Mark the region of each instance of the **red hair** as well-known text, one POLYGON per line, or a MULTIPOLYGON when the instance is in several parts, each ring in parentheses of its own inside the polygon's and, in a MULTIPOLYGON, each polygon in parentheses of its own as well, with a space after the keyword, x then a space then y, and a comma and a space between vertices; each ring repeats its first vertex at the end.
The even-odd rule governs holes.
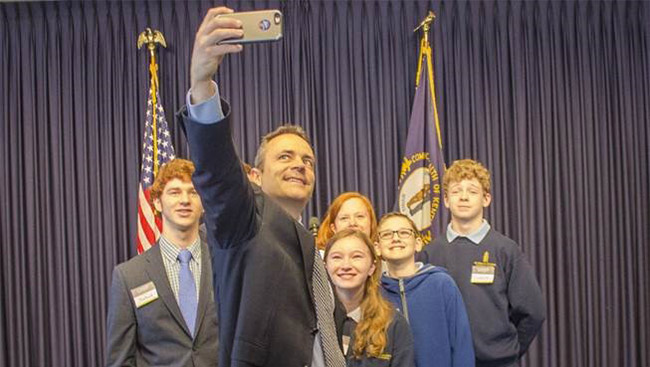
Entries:
POLYGON ((468 180, 477 179, 485 193, 491 193, 491 182, 489 170, 479 162, 471 159, 455 160, 452 165, 445 171, 443 178, 443 189, 446 195, 447 191, 452 183, 456 183, 466 179, 468 180))
POLYGON ((343 204, 349 200, 356 198, 361 200, 364 204, 370 216, 370 239, 376 239, 377 223, 375 212, 369 199, 365 196, 358 192, 344 192, 337 197, 330 205, 320 226, 316 239, 316 245, 319 250, 324 250, 328 241, 334 234, 332 226, 343 204))
MULTIPOLYGON (((150 189, 150 200, 152 204, 157 199, 161 196, 167 183, 172 180, 177 178, 184 182, 190 182, 195 169, 194 164, 188 160, 177 158, 166 163, 160 168, 150 189)), ((155 215, 160 215, 153 205, 152 206, 155 215)))

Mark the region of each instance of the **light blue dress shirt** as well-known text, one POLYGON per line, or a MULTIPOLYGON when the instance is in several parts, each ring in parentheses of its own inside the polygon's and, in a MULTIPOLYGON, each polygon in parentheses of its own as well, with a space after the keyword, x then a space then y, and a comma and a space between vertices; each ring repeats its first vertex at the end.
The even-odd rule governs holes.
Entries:
POLYGON ((455 238, 460 237, 465 237, 477 245, 483 240, 488 233, 491 227, 487 221, 484 218, 481 226, 474 232, 468 235, 462 235, 453 230, 451 223, 448 224, 446 236, 449 243, 451 243, 455 238))

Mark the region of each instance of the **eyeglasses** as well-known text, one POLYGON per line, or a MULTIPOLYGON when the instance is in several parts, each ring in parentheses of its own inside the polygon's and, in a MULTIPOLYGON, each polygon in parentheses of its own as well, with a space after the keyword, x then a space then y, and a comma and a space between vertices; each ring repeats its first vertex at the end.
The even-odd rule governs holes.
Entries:
POLYGON ((391 240, 396 232, 398 236, 401 239, 406 239, 411 238, 416 233, 411 229, 401 228, 403 229, 393 230, 388 230, 382 231, 378 233, 378 236, 380 240, 391 240))

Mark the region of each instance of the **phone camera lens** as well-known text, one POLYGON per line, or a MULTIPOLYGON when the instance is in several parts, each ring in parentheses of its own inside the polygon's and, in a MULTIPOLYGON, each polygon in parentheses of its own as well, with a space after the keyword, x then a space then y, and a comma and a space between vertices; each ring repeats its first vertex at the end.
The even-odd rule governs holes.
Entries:
POLYGON ((269 29, 271 24, 269 20, 265 19, 263 19, 259 24, 259 28, 263 31, 265 31, 269 29))

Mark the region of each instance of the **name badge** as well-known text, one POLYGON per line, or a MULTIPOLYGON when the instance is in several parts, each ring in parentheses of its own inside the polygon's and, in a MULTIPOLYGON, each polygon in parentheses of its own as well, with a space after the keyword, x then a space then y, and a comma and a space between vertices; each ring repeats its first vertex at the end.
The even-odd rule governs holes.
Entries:
POLYGON ((139 308, 146 305, 159 298, 157 291, 153 282, 151 281, 138 287, 131 289, 131 293, 133 297, 136 308, 139 308))
POLYGON ((475 261, 473 267, 472 265, 472 270, 470 282, 473 284, 490 284, 494 283, 495 272, 496 264, 489 262, 489 252, 485 251, 483 255, 483 261, 475 261))

